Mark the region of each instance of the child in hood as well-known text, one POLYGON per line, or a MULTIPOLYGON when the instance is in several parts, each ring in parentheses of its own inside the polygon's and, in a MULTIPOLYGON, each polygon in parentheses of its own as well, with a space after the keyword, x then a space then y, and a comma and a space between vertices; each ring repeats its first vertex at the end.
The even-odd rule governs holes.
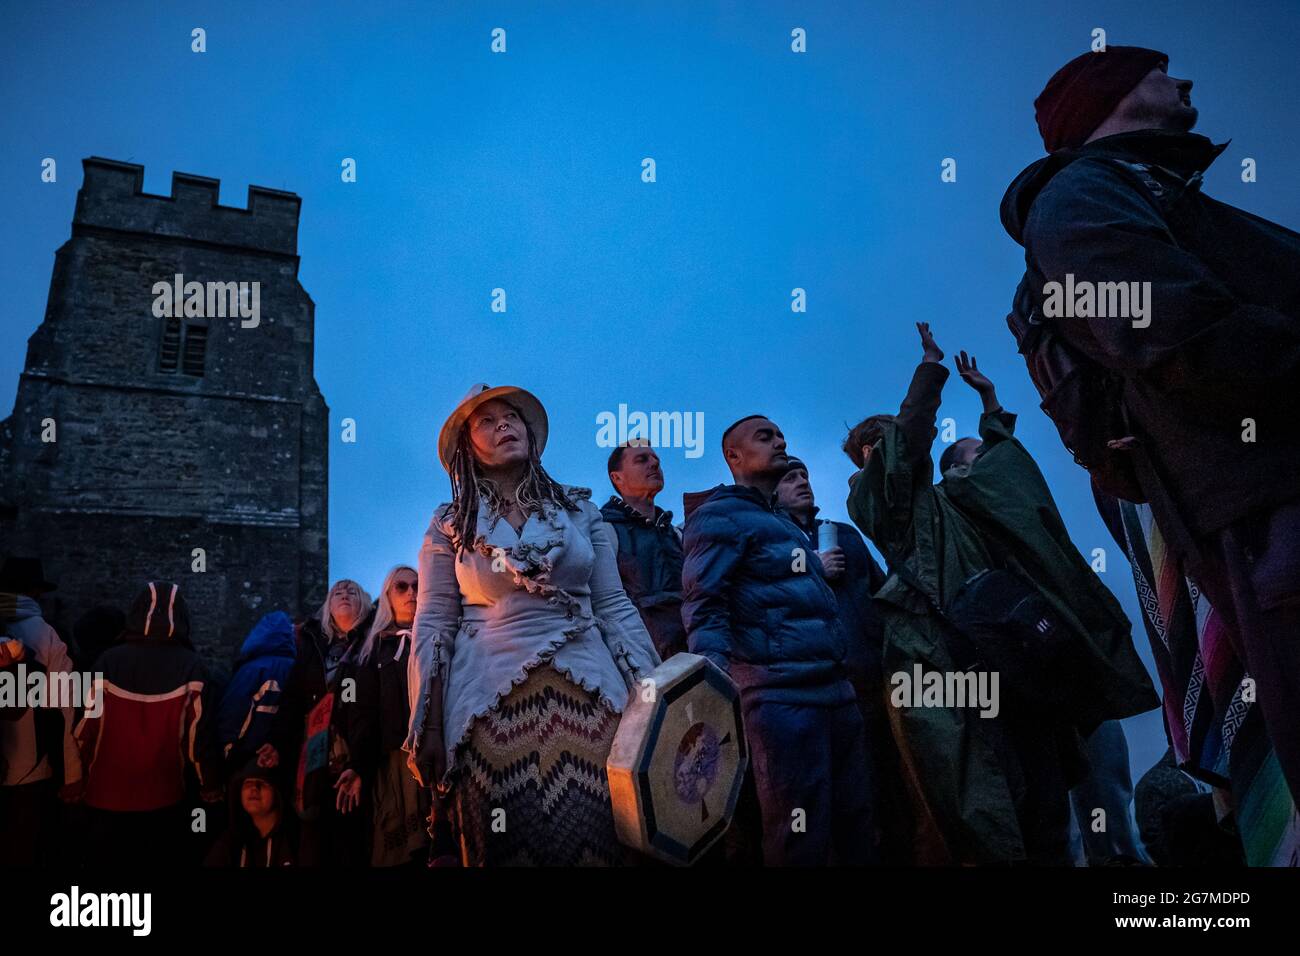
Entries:
POLYGON ((298 852, 295 814, 286 812, 284 800, 274 778, 276 773, 258 767, 254 756, 232 777, 228 788, 230 811, 230 825, 209 852, 205 865, 211 867, 263 868, 298 865, 298 852))

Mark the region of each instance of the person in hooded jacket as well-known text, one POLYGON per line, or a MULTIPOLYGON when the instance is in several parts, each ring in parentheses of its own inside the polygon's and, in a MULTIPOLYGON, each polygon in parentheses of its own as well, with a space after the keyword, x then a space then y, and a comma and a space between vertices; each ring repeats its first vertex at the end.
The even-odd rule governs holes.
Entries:
MULTIPOLYGON (((60 701, 57 708, 33 708, 0 726, 0 864, 34 865, 56 822, 56 794, 66 801, 76 799, 82 784, 81 759, 73 737, 76 701, 60 701)), ((49 676, 72 673, 74 666, 67 647, 43 617, 38 599, 56 586, 45 579, 40 559, 10 556, 0 568, 0 636, 22 643, 22 656, 31 670, 43 669, 49 676)), ((16 648, 10 656, 19 656, 16 648)))
MULTIPOLYGON (((34 866, 46 853, 45 835, 50 832, 52 803, 49 782, 26 792, 12 788, 0 789, 0 866, 34 866)), ((45 670, 28 652, 20 640, 4 637, 0 639, 0 678, 20 686, 34 674, 45 676, 45 670)), ((41 709, 29 707, 25 699, 20 696, 15 699, 0 701, 0 735, 8 736, 29 713, 39 718, 41 709)), ((42 756, 50 750, 50 727, 38 723, 33 729, 35 752, 42 756)), ((9 772, 5 749, 0 749, 0 780, 9 772)))
POLYGON ((183 862, 191 843, 191 807, 187 806, 187 772, 194 771, 205 804, 220 801, 220 761, 212 729, 212 692, 203 663, 190 643, 190 611, 176 583, 150 581, 131 603, 122 640, 98 656, 97 667, 103 678, 96 683, 76 733, 85 772, 84 802, 89 810, 89 858, 99 865, 183 862))
MULTIPOLYGON (((1256 686, 1263 720, 1294 799, 1300 798, 1300 612, 1300 393, 1300 233, 1206 196, 1200 189, 1203 174, 1226 147, 1190 131, 1199 116, 1191 103, 1192 81, 1167 74, 1168 56, 1158 50, 1110 45, 1104 52, 1082 54, 1057 71, 1034 103, 1046 155, 1018 174, 1001 203, 1001 223, 1025 252, 1026 267, 1012 316, 1036 315, 1070 346, 1111 374, 1129 433, 1113 435, 1134 473, 1130 500, 1149 502, 1161 535, 1224 620, 1256 686), (1145 305, 1135 311, 1132 295, 1140 293, 1145 305)), ((1095 406, 1077 413, 1097 415, 1095 406)))
POLYGON ((296 816, 286 804, 277 780, 277 773, 258 766, 255 756, 230 778, 228 785, 229 825, 212 846, 204 862, 207 867, 266 868, 298 865, 299 846, 296 816))
POLYGON ((762 854, 765 865, 863 865, 876 862, 865 728, 846 669, 847 641, 839 622, 837 602, 818 556, 807 536, 776 504, 776 487, 789 466, 785 440, 779 428, 763 415, 752 415, 731 425, 722 436, 723 453, 736 483, 685 496, 683 615, 690 653, 703 655, 727 673, 738 686, 762 828, 762 854))
POLYGON ((228 766, 242 767, 268 740, 295 657, 295 634, 293 622, 284 611, 274 611, 263 616, 249 633, 241 647, 235 672, 225 689, 218 708, 216 720, 217 741, 228 766))
POLYGON ((373 776, 374 747, 369 743, 373 729, 366 723, 372 711, 359 704, 357 659, 374 614, 371 598, 357 582, 344 578, 334 584, 316 616, 301 626, 295 657, 268 740, 258 750, 258 764, 267 770, 284 764, 293 781, 294 807, 302 820, 301 864, 351 867, 366 866, 369 860, 369 791, 363 784, 373 776))
POLYGON ((374 767, 372 789, 373 822, 371 865, 377 867, 405 865, 421 859, 428 852, 429 788, 421 787, 408 766, 404 747, 410 718, 407 672, 418 587, 417 571, 401 564, 390 571, 383 582, 373 621, 358 659, 358 703, 372 712, 362 723, 371 730, 371 736, 357 744, 374 752, 368 763, 374 767))
MULTIPOLYGON (((949 371, 927 323, 916 323, 924 351, 898 415, 870 415, 851 430, 843 449, 860 469, 850 482, 849 516, 885 557, 891 573, 874 598, 885 625, 883 664, 891 684, 891 719, 915 805, 917 863, 1070 865, 1068 789, 1084 775, 1081 735, 1102 721, 1130 716, 1159 705, 1151 683, 1132 645, 1129 622, 1115 600, 1071 542, 1040 470, 1014 436, 1015 416, 1001 408, 991 383, 962 352, 959 373, 983 398, 979 438, 956 442, 941 483, 932 483, 935 419, 949 371), (992 659, 956 621, 968 585, 986 579, 994 569, 1010 573, 1048 605, 1050 616, 1037 619, 1060 656, 1016 681, 1003 660, 992 659), (918 670, 925 674, 988 673, 993 707, 948 699, 939 706, 897 693, 918 670), (1036 689, 1052 702, 1047 706, 1032 696, 1036 689)), ((1016 651, 1009 663, 1041 659, 1016 651)))

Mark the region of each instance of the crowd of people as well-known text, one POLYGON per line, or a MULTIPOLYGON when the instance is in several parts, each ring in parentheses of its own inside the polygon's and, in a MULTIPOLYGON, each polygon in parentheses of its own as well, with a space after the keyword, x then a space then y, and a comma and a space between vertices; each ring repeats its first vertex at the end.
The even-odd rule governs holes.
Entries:
POLYGON ((149 581, 126 612, 97 608, 63 638, 41 619, 40 598, 52 588, 36 559, 10 557, 0 572, 1 666, 102 673, 84 708, 4 708, 0 854, 4 861, 199 862, 217 866, 625 865, 649 862, 618 841, 605 766, 628 695, 663 661, 683 651, 705 657, 738 687, 750 761, 731 827, 701 865, 1300 864, 1300 643, 1300 443, 1288 430, 1300 365, 1300 235, 1202 195, 1199 176, 1221 149, 1192 132, 1191 82, 1168 77, 1164 53, 1116 46, 1072 60, 1054 76, 1034 105, 1048 155, 1016 178, 1003 202, 1003 224, 1026 251, 1026 272, 1007 323, 1065 446, 1090 473, 1099 511, 1130 563, 1162 693, 1137 657, 1128 616, 1071 539, 1048 486, 975 357, 960 351, 952 366, 983 403, 977 434, 947 444, 935 465, 936 419, 950 371, 930 325, 917 322, 921 357, 899 406, 864 417, 842 442, 853 467, 845 522, 820 521, 810 472, 770 417, 749 414, 724 430, 720 452, 732 481, 684 497, 681 526, 655 501, 665 486, 662 459, 644 440, 614 448, 605 466, 615 494, 599 508, 586 488, 556 482, 542 465, 550 424, 542 402, 521 387, 476 385, 445 420, 437 446, 452 498, 436 510, 414 566, 397 565, 372 597, 360 583, 340 579, 309 618, 270 612, 249 633, 232 678, 218 690, 188 642, 190 611, 177 583, 149 581), (1147 318, 1047 307, 1048 287, 1068 281, 1152 284, 1147 318), (1133 788, 1121 720, 1162 706, 1169 751, 1133 788))

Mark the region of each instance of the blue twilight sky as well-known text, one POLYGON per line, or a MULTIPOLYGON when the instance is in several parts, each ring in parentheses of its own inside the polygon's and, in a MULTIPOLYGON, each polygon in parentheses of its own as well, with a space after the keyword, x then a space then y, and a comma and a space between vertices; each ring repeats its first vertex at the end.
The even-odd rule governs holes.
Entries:
MULTIPOLYGON (((1085 475, 1058 446, 1003 322, 1022 256, 998 224, 997 205, 1010 178, 1042 152, 1030 105, 1045 80, 1102 26, 1110 42, 1168 50, 1174 75, 1193 77, 1202 133, 1234 142, 1207 177, 1207 192, 1293 227, 1300 221, 1300 139, 1294 109, 1299 8, 1294 2, 1220 4, 1201 2, 1096 3, 906 2, 330 3, 7 3, 0 24, 0 169, 7 213, 0 221, 0 416, 8 412, 29 337, 43 315, 54 251, 67 238, 84 156, 97 155, 144 164, 146 191, 167 194, 173 169, 220 178, 223 204, 243 206, 250 182, 301 194, 301 282, 316 302, 316 376, 331 408, 331 575, 355 577, 374 590, 391 563, 414 560, 428 518, 449 489, 433 449, 437 427, 472 382, 523 384, 545 402, 553 426, 545 464, 558 479, 607 493, 595 416, 619 409, 704 413, 704 456, 665 449, 665 505, 680 513, 681 494, 727 478, 717 445, 726 423, 753 411, 773 416, 806 462, 825 513, 842 518, 849 463, 837 449, 848 421, 897 406, 919 353, 913 321, 930 320, 948 353, 975 351, 1048 477, 1079 547, 1113 549, 1088 497, 1085 475), (58 160, 58 183, 39 181, 45 156, 58 160), (1258 182, 1240 182, 1240 161, 1257 159, 1258 182), (493 287, 507 290, 508 313, 489 310, 493 287), (944 157, 958 160, 957 183, 939 181, 944 157), (490 53, 491 30, 507 30, 507 53, 490 53), (207 53, 190 52, 192 28, 207 30, 207 53), (790 311, 792 288, 807 289, 807 313, 790 311), (356 419, 357 443, 339 441, 343 417, 356 419), (807 54, 790 51, 793 28, 807 30, 807 54), (341 182, 342 158, 357 159, 357 182, 341 182), (642 158, 655 158, 658 182, 641 182, 642 158)), ((1157 713, 1128 722, 1135 768, 1151 764, 1165 747, 1157 713)), ((954 376, 942 414, 973 432, 979 403, 954 376)), ((1132 582, 1115 555, 1104 577, 1136 620, 1132 582)))

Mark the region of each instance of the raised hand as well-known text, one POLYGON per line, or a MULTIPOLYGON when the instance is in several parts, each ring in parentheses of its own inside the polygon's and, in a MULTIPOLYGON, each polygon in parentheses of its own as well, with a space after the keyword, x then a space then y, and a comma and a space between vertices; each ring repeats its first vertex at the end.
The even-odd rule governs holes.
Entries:
POLYGON ((963 349, 955 360, 957 371, 964 382, 972 387, 981 395, 994 390, 994 383, 979 370, 974 355, 968 355, 963 349))
POLYGON ((937 363, 943 360, 944 354, 935 341, 928 322, 917 322, 916 326, 921 338, 923 349, 923 361, 937 363))
POLYGON ((1000 404, 997 398, 994 383, 978 369, 975 357, 967 354, 963 349, 955 360, 956 367, 960 377, 980 395, 985 412, 992 412, 1000 409, 1000 404))

